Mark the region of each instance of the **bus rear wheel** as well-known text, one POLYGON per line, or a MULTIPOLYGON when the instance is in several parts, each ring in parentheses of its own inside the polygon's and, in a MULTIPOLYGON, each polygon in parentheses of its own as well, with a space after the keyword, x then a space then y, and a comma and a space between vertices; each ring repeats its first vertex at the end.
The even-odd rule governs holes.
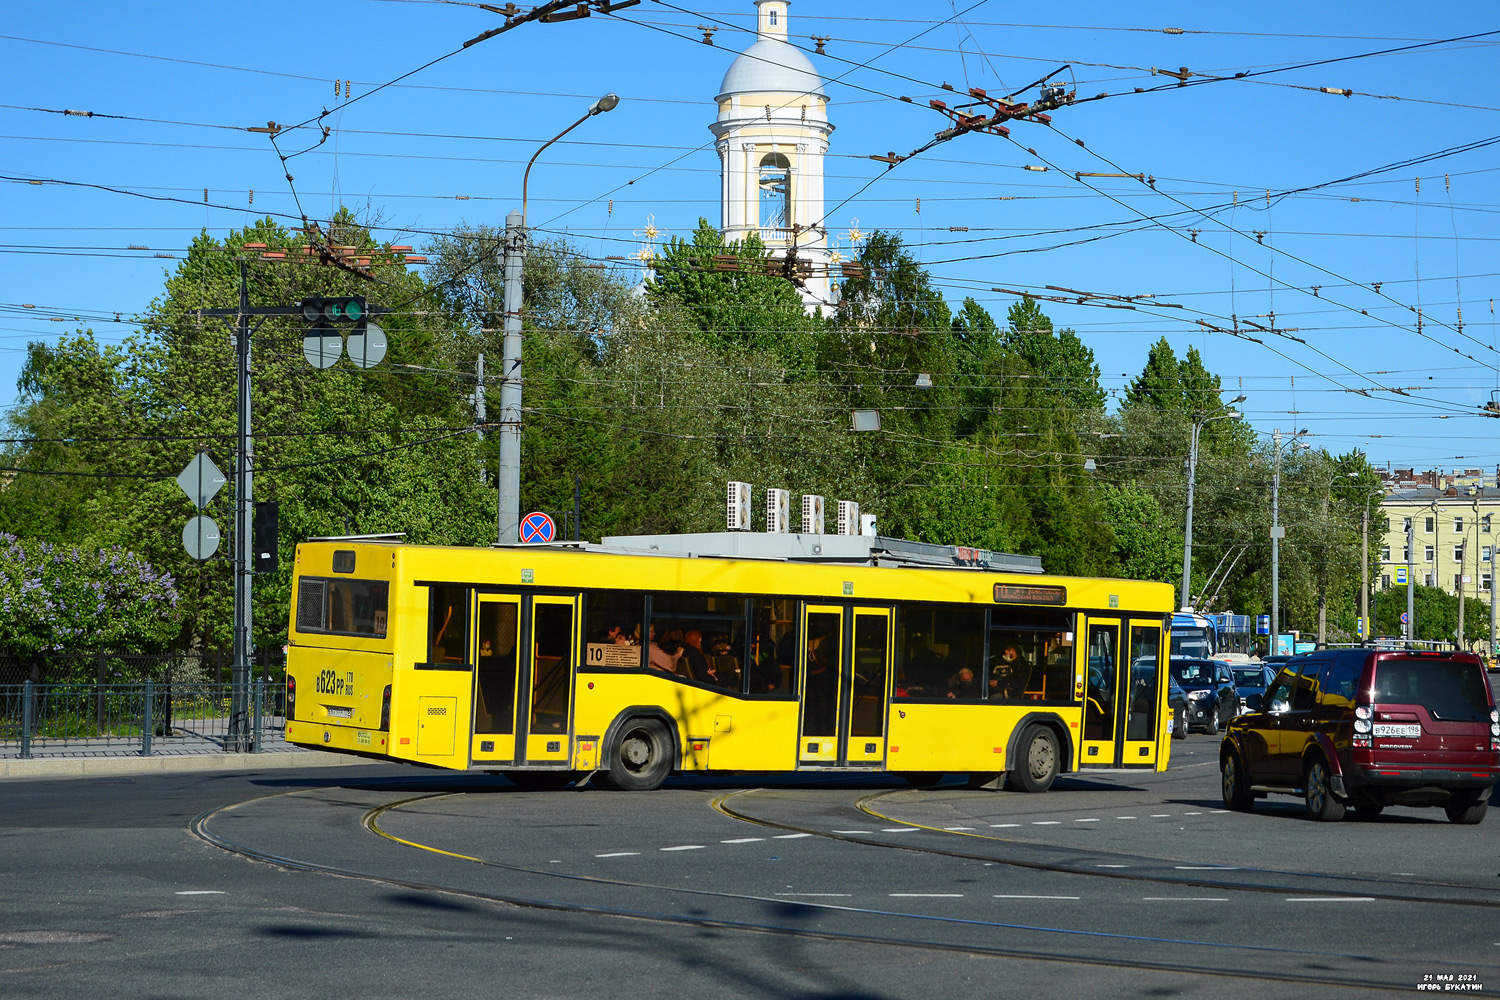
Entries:
POLYGON ((624 724, 609 754, 604 777, 611 787, 624 791, 648 791, 660 787, 672 770, 673 743, 665 726, 656 719, 631 719, 624 724))
POLYGON ((1026 792, 1044 792, 1050 788, 1059 770, 1059 751, 1057 737, 1050 728, 1034 724, 1024 732, 1018 745, 1020 766, 1007 772, 1007 786, 1014 787, 1026 792))

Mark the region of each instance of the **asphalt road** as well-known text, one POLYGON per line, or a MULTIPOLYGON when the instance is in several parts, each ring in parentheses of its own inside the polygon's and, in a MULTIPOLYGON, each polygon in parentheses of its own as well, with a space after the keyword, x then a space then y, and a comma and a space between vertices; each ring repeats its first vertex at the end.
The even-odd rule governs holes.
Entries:
POLYGON ((1377 822, 1311 823, 1293 799, 1265 800, 1248 816, 1221 810, 1213 738, 1198 736, 1174 745, 1174 766, 1164 774, 1113 774, 1064 779, 1047 795, 971 790, 956 781, 920 791, 883 777, 678 778, 656 793, 523 792, 501 779, 384 766, 4 782, 0 787, 0 997, 204 997, 221 993, 321 997, 707 997, 1324 996, 1462 986, 1500 992, 1500 865, 1493 816, 1477 828, 1450 825, 1440 810, 1390 809, 1377 822))

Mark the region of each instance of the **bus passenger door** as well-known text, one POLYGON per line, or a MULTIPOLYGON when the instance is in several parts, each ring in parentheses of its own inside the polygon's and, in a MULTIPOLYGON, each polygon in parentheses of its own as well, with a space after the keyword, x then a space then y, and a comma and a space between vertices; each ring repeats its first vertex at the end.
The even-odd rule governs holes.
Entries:
POLYGON ((889 701, 892 630, 890 609, 854 608, 849 614, 852 618, 852 641, 847 644, 850 651, 841 674, 842 691, 847 692, 841 705, 840 746, 839 764, 874 767, 884 760, 889 701))
POLYGON ((1082 744, 1079 762, 1081 767, 1117 767, 1122 756, 1123 730, 1122 720, 1124 697, 1121 688, 1128 689, 1130 673, 1119 648, 1120 625, 1118 621, 1087 620, 1085 642, 1086 665, 1082 744))
POLYGON ((574 597, 536 596, 528 599, 529 611, 525 616, 529 625, 523 645, 523 677, 521 686, 528 694, 522 702, 518 720, 518 733, 524 732, 524 758, 516 763, 566 762, 570 756, 571 705, 573 686, 574 651, 577 647, 576 602, 574 597))
POLYGON ((473 742, 470 756, 476 763, 481 761, 512 762, 516 756, 516 696, 521 654, 521 597, 480 595, 478 603, 474 658, 475 664, 473 742))
POLYGON ((807 605, 804 609, 799 634, 803 641, 802 660, 801 718, 798 761, 807 764, 836 764, 839 757, 840 708, 845 639, 845 611, 842 607, 807 605))
POLYGON ((1160 620, 1133 620, 1129 622, 1128 666, 1129 686, 1120 704, 1123 733, 1121 763, 1127 766, 1155 765, 1159 749, 1164 690, 1166 686, 1164 661, 1161 646, 1162 631, 1160 620))

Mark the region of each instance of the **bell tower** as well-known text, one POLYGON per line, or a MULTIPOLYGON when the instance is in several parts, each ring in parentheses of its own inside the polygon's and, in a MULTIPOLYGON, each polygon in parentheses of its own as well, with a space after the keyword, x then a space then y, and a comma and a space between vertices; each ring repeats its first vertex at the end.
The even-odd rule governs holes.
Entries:
POLYGON ((721 161, 721 230, 726 242, 739 241, 757 233, 775 259, 784 260, 793 252, 803 275, 803 298, 808 310, 830 309, 834 303, 828 242, 824 225, 824 157, 833 128, 827 117, 828 96, 808 56, 788 42, 788 0, 757 0, 757 40, 732 63, 719 89, 717 121, 710 126, 721 161))

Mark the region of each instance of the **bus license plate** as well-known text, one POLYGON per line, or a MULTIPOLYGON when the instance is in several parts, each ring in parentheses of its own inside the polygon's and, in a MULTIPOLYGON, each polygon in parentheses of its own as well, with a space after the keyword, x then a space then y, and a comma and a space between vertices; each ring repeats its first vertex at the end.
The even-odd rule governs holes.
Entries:
POLYGON ((1375 724, 1373 728, 1375 737, 1420 737, 1422 733, 1421 724, 1375 724))

